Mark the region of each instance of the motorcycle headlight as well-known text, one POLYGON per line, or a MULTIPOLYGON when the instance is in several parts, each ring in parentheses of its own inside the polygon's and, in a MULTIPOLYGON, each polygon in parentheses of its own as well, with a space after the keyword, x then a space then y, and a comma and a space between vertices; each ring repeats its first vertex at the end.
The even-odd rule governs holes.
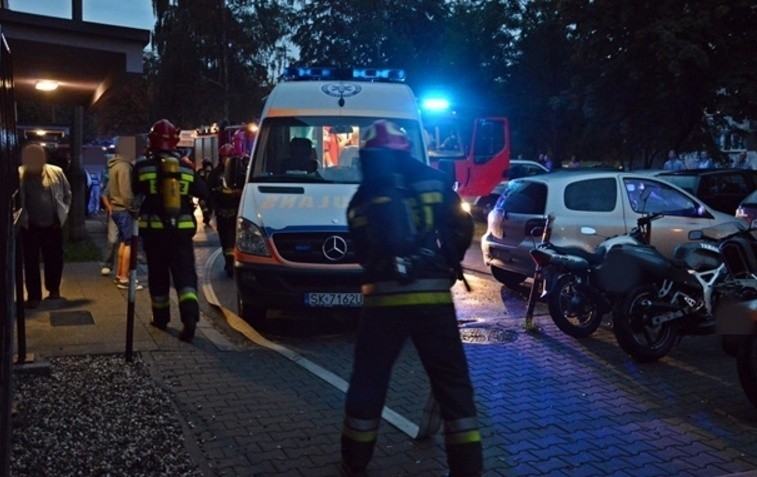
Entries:
POLYGON ((236 236, 236 245, 237 249, 244 253, 254 255, 270 257, 271 253, 268 247, 264 236, 260 228, 251 222, 243 218, 239 218, 237 223, 236 236))

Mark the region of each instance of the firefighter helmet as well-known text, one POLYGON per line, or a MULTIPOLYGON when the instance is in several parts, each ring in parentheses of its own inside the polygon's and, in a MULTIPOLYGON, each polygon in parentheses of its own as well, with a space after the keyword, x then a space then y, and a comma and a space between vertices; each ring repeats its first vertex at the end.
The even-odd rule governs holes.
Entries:
POLYGON ((227 158, 232 156, 235 155, 235 151, 233 146, 232 145, 227 143, 227 144, 222 145, 219 150, 219 157, 222 158, 227 158))
POLYGON ((161 119, 152 126, 148 135, 149 145, 149 149, 154 151, 163 150, 169 151, 174 150, 179 140, 179 131, 171 122, 166 119, 161 119))
POLYGON ((377 120, 364 130, 362 140, 364 149, 388 149, 410 153, 410 142, 406 135, 395 123, 385 120, 377 120))
POLYGON ((232 151, 232 155, 239 157, 244 156, 246 152, 247 134, 244 128, 239 128, 232 136, 231 141, 232 151))

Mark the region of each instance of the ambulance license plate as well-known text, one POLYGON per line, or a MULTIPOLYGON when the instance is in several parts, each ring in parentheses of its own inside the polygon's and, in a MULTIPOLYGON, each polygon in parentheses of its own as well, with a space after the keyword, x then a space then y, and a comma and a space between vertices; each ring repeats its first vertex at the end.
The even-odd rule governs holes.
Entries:
POLYGON ((312 307, 336 307, 338 306, 353 307, 361 306, 363 302, 363 297, 362 293, 307 293, 305 296, 305 305, 312 307))

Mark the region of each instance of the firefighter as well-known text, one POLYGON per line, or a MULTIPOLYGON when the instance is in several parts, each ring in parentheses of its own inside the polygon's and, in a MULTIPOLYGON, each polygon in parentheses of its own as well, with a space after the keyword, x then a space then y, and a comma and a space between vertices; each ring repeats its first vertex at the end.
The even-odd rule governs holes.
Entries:
POLYGON ((235 145, 233 140, 232 144, 225 144, 219 148, 219 161, 217 165, 209 175, 208 180, 208 185, 211 195, 211 201, 216 217, 216 225, 225 261, 224 269, 228 277, 233 276, 233 267, 234 257, 233 252, 235 237, 236 217, 241 195, 241 190, 227 187, 224 177, 227 158, 234 156, 241 159, 242 150, 235 145))
POLYGON ((192 238, 196 231, 197 224, 193 212, 192 196, 207 200, 208 193, 204 182, 198 179, 191 164, 183 161, 176 147, 179 137, 179 131, 169 120, 163 119, 153 125, 148 136, 148 158, 135 164, 133 181, 135 194, 143 198, 139 211, 139 226, 148 267, 148 282, 152 308, 151 325, 165 331, 170 320, 170 309, 169 292, 171 282, 176 290, 183 327, 178 339, 188 342, 192 340, 199 317, 197 278, 192 238))
POLYGON ((444 174, 423 164, 411 156, 410 140, 395 124, 382 120, 374 123, 364 131, 360 153, 363 181, 349 204, 348 222, 357 257, 364 269, 363 288, 364 300, 355 348, 354 362, 345 408, 345 417, 341 440, 343 474, 362 475, 373 453, 392 366, 407 337, 412 340, 429 377, 433 394, 439 405, 445 428, 445 446, 451 476, 477 476, 482 474, 482 450, 471 381, 457 326, 455 308, 449 288, 461 274, 460 262, 472 239, 473 225, 471 216, 462 210, 460 200, 444 174), (421 255, 415 254, 398 269, 398 261, 385 258, 381 240, 374 239, 384 230, 394 228, 391 213, 382 218, 379 224, 371 224, 369 216, 375 219, 381 215, 370 211, 374 204, 385 203, 388 197, 380 197, 372 192, 381 175, 392 169, 398 170, 404 186, 417 192, 410 218, 424 236, 421 255))
MULTIPOLYGON (((207 157, 202 160, 200 168, 197 171, 197 177, 201 178, 207 185, 209 176, 213 169, 212 161, 207 157)), ((203 226, 210 226, 211 212, 211 207, 208 200, 200 199, 198 204, 201 210, 203 218, 203 226)))

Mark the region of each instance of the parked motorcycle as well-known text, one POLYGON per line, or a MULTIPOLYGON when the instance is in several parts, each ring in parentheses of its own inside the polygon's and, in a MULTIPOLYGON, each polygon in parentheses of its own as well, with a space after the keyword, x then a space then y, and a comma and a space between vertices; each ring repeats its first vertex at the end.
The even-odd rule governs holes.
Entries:
MULTIPOLYGON (((606 252, 615 246, 649 244, 652 221, 659 218, 661 214, 641 216, 637 221, 637 226, 629 233, 608 238, 598 245, 594 252, 589 252, 579 247, 560 247, 546 241, 529 252, 538 267, 541 267, 544 284, 542 299, 547 302, 550 315, 556 326, 563 332, 571 336, 580 338, 591 335, 600 325, 604 315, 612 310, 612 306, 610 298, 597 278, 596 272, 603 262, 606 252)), ((586 235, 596 235, 596 230, 589 227, 582 227, 580 232, 586 235)))
POLYGON ((643 362, 655 361, 668 354, 679 336, 715 333, 715 321, 713 315, 713 307, 720 295, 716 287, 728 280, 729 274, 718 246, 722 241, 743 232, 742 228, 734 222, 689 233, 689 242, 679 245, 675 250, 673 259, 666 258, 653 247, 643 245, 620 247, 610 250, 598 273, 601 279, 609 280, 613 276, 622 278, 613 282, 609 291, 617 295, 617 305, 613 311, 613 331, 621 348, 637 360, 643 362))
POLYGON ((718 333, 722 335, 723 348, 726 353, 737 358, 737 371, 742 388, 753 405, 757 408, 757 243, 752 230, 731 237, 721 242, 720 249, 730 277, 717 287, 721 297, 715 307, 714 312, 718 333))

